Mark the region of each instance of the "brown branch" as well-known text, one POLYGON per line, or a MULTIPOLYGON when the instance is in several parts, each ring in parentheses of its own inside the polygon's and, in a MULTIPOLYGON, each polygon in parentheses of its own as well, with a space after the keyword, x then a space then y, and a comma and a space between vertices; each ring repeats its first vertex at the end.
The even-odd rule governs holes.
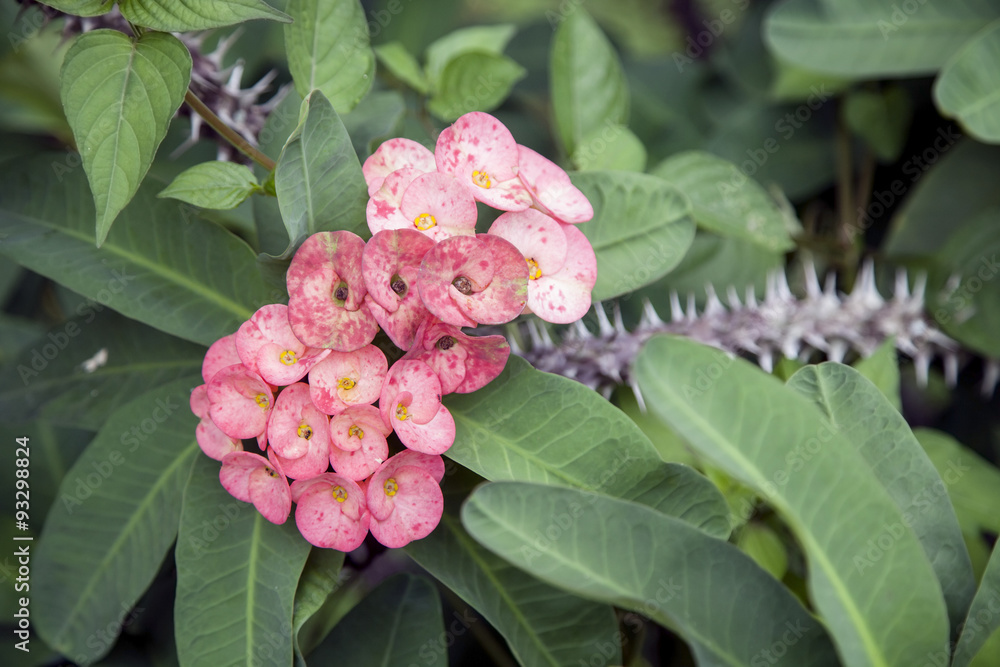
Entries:
POLYGON ((276 167, 276 162, 260 151, 223 121, 189 89, 185 95, 185 101, 205 122, 230 143, 239 151, 270 172, 276 167))

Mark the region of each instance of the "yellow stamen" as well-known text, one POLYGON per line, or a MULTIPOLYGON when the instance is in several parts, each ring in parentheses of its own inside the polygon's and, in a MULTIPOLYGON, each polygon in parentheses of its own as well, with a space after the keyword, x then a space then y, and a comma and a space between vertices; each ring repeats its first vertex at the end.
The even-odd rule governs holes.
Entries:
POLYGON ((338 503, 343 503, 348 497, 348 492, 342 486, 338 485, 332 488, 332 495, 338 503))
POLYGON ((265 470, 267 474, 273 478, 278 476, 276 472, 271 468, 267 466, 265 466, 265 470))
POLYGON ((269 405, 269 400, 267 396, 263 393, 258 393, 255 397, 255 402, 264 410, 268 409, 269 405))
POLYGON ((292 350, 285 350, 280 354, 279 359, 281 363, 287 366, 295 364, 297 361, 297 357, 296 353, 292 350))
POLYGON ((397 419, 401 421, 407 419, 409 415, 408 414, 406 406, 401 403, 397 405, 396 411, 396 415, 397 419))
POLYGON ((543 276, 537 262, 534 259, 530 258, 525 258, 529 268, 529 279, 535 280, 543 276))
POLYGON ((472 174, 472 180, 474 184, 485 189, 489 189, 491 186, 491 180, 489 174, 484 171, 474 170, 472 174))
POLYGON ((424 231, 436 226, 436 219, 431 213, 423 213, 414 218, 414 225, 419 230, 424 231))
POLYGON ((350 427, 348 433, 349 437, 357 437, 362 440, 364 436, 364 431, 356 424, 350 427))
POLYGON ((313 431, 311 427, 307 424, 301 424, 297 430, 298 437, 308 440, 312 437, 313 431))
POLYGON ((384 484, 384 490, 386 495, 390 497, 395 496, 399 489, 398 484, 394 478, 388 478, 384 484))
POLYGON ((356 382, 352 378, 348 377, 344 377, 338 382, 338 386, 343 389, 348 390, 355 388, 356 382))

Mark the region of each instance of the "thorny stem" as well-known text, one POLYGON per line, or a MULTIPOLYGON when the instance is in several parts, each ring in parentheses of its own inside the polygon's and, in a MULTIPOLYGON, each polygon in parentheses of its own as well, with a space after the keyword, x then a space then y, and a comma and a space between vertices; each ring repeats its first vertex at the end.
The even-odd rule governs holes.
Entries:
POLYGON ((242 153, 270 172, 274 170, 276 166, 275 162, 252 145, 222 120, 189 89, 185 95, 185 100, 192 109, 207 122, 206 123, 242 153))

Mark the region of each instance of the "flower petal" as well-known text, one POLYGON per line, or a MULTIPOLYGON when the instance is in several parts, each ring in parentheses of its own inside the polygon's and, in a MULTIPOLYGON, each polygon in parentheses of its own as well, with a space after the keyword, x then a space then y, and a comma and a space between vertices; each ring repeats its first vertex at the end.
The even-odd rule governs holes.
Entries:
POLYGON ((207 393, 210 403, 209 414, 213 422, 225 433, 234 438, 255 438, 265 431, 274 400, 270 387, 258 375, 239 364, 227 367, 217 372, 207 387, 207 393))
POLYGON ((406 189, 401 200, 399 208, 401 214, 411 223, 411 228, 436 241, 459 235, 474 235, 477 216, 477 209, 475 200, 467 188, 450 175, 436 172, 419 176, 406 189))
POLYGON ((334 473, 326 473, 318 478, 307 480, 307 488, 296 493, 294 487, 301 482, 293 483, 293 495, 297 496, 295 518, 298 529, 306 540, 317 547, 335 549, 346 552, 354 550, 360 546, 368 532, 370 517, 366 507, 365 494, 356 482, 334 473))
POLYGON ((591 293, 596 281, 596 257, 587 237, 578 229, 569 225, 562 225, 567 241, 567 259, 562 269, 554 274, 542 277, 534 282, 534 289, 529 289, 528 305, 533 312, 545 321, 562 324, 574 322, 584 316, 591 306, 591 293))
POLYGON ((202 376, 205 383, 209 383, 217 371, 231 365, 243 363, 238 353, 236 343, 236 333, 222 337, 209 347, 202 364, 202 376))
POLYGON ((314 367, 309 375, 312 402, 322 411, 331 415, 337 415, 351 405, 371 404, 379 397, 388 369, 388 362, 383 352, 376 346, 369 344, 350 352, 333 352, 325 359, 314 367))
POLYGON ((362 169, 368 188, 368 193, 371 197, 381 186, 385 178, 394 171, 404 168, 413 168, 424 173, 431 172, 436 169, 433 153, 427 148, 415 141, 404 138, 395 138, 383 142, 375 152, 365 160, 362 169))
POLYGON ((443 513, 443 496, 440 487, 433 477, 424 470, 414 466, 399 466, 388 476, 383 470, 373 475, 366 494, 372 516, 370 528, 373 536, 382 544, 391 548, 399 548, 414 540, 426 537, 437 527, 443 513))
POLYGON ((593 208, 586 196, 573 185, 568 174, 554 163, 529 148, 519 145, 518 150, 519 171, 518 175, 533 197, 534 204, 538 209, 564 223, 578 224, 588 221, 593 218, 593 208))

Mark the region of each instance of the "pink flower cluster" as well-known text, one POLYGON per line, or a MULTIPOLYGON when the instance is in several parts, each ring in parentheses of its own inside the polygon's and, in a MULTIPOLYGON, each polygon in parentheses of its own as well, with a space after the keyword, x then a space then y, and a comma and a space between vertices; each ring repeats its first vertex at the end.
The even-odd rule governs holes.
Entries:
POLYGON ((284 523, 296 503, 295 521, 303 537, 316 546, 347 551, 357 548, 369 532, 387 547, 399 547, 430 534, 442 517, 443 453, 455 442, 455 422, 442 401, 443 394, 472 392, 486 385, 502 371, 511 350, 503 336, 468 336, 460 327, 506 323, 528 309, 552 322, 572 322, 587 311, 596 275, 596 258, 585 236, 571 225, 592 218, 592 207, 559 167, 515 142, 503 124, 485 113, 470 113, 441 133, 435 153, 408 139, 393 139, 383 144, 363 165, 369 189, 368 223, 374 236, 367 243, 351 232, 321 232, 307 239, 295 254, 286 276, 290 303, 262 306, 237 332, 213 343, 203 360, 203 384, 192 392, 191 409, 201 420, 195 435, 204 453, 221 462, 220 481, 234 497, 253 504, 269 522, 284 523), (504 210, 486 234, 475 235, 477 200, 504 210), (404 355, 390 367, 384 352, 372 343, 380 327, 404 355), (394 432, 405 449, 390 457, 389 436, 394 432), (243 451, 243 439, 255 439, 264 455, 243 451))

